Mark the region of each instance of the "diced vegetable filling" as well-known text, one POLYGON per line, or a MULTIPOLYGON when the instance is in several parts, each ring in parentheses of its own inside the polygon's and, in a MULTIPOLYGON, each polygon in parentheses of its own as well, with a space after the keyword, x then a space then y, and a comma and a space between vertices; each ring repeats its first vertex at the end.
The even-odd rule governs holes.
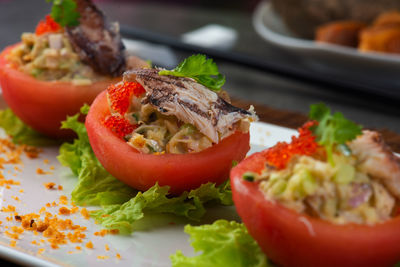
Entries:
POLYGON ((298 156, 293 158, 285 169, 279 170, 275 170, 265 169, 261 175, 256 175, 255 180, 261 180, 260 188, 265 194, 267 198, 273 201, 277 201, 286 206, 298 212, 318 217, 340 224, 349 222, 373 224, 377 222, 385 221, 390 218, 394 210, 395 204, 395 199, 384 186, 378 180, 371 177, 357 164, 357 159, 353 156, 346 156, 334 153, 335 167, 328 163, 321 154, 316 154, 312 156, 298 156))
POLYGON ((260 173, 247 172, 242 176, 246 181, 259 182, 259 188, 268 200, 279 203, 297 212, 320 218, 338 224, 352 223, 365 224, 373 224, 385 221, 396 215, 398 207, 397 203, 399 198, 400 163, 381 139, 378 133, 370 131, 361 131, 361 127, 345 119, 341 113, 330 114, 330 110, 322 105, 315 105, 311 111, 314 112, 316 121, 307 124, 299 130, 299 137, 293 137, 291 143, 280 143, 264 152, 266 163, 264 170, 260 173))
POLYGON ((105 119, 104 124, 122 138, 126 140, 128 144, 143 153, 152 154, 162 154, 167 153, 180 154, 198 152, 212 146, 212 141, 191 124, 180 121, 174 116, 169 116, 161 114, 156 108, 149 104, 141 104, 141 100, 146 92, 140 84, 133 82, 122 82, 108 87, 108 103, 112 114, 105 119))
POLYGON ((108 77, 97 74, 92 68, 81 61, 79 56, 74 50, 65 32, 60 31, 56 33, 51 32, 38 35, 33 33, 23 33, 21 39, 22 42, 11 51, 7 58, 12 63, 16 65, 20 71, 33 76, 38 80, 49 81, 66 81, 81 85, 90 84, 93 82, 106 79, 108 77))
POLYGON ((201 133, 191 124, 184 124, 176 119, 174 116, 166 116, 161 114, 149 105, 143 105, 139 112, 131 113, 133 117, 138 118, 139 127, 135 129, 132 133, 126 136, 129 145, 144 153, 167 153, 180 154, 193 152, 197 152, 212 146, 212 142, 206 136, 201 133))

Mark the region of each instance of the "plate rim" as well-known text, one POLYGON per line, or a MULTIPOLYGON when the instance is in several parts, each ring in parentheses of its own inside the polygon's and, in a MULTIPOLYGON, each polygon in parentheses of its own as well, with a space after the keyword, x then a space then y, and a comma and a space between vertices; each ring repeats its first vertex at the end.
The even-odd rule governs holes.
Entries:
POLYGON ((258 35, 264 40, 277 46, 288 49, 294 49, 301 50, 305 52, 320 52, 350 57, 360 60, 378 61, 386 63, 400 64, 400 56, 393 54, 389 54, 374 52, 362 53, 356 49, 327 43, 317 43, 311 40, 292 37, 278 33, 267 27, 263 22, 263 16, 269 12, 274 12, 272 9, 272 3, 268 1, 262 0, 256 7, 252 17, 253 26, 258 35))

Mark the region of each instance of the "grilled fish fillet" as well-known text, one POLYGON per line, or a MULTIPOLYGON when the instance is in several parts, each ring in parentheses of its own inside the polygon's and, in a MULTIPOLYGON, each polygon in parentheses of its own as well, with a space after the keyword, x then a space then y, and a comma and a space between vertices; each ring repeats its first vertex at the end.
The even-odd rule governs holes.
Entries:
POLYGON ((235 124, 243 119, 247 119, 251 122, 257 118, 253 111, 248 111, 234 106, 227 102, 211 90, 189 78, 158 75, 159 69, 138 69, 125 72, 123 77, 125 82, 137 82, 141 84, 146 91, 146 95, 142 100, 142 104, 149 104, 157 108, 160 113, 167 115, 173 115, 183 122, 192 124, 201 132, 212 140, 213 143, 218 143, 221 139, 235 131, 235 124))
POLYGON ((77 9, 80 14, 79 20, 80 24, 77 26, 70 26, 66 27, 66 31, 71 42, 74 48, 78 53, 82 61, 88 64, 96 71, 101 74, 108 75, 115 77, 122 75, 126 65, 124 52, 125 48, 121 40, 118 23, 109 23, 102 12, 93 4, 91 0, 74 0, 77 4, 77 9))
POLYGON ((393 195, 400 199, 400 163, 398 157, 395 156, 390 149, 384 142, 380 134, 374 131, 364 130, 362 135, 359 136, 354 140, 348 144, 354 155, 358 158, 360 170, 367 173, 376 179, 380 180, 393 195))

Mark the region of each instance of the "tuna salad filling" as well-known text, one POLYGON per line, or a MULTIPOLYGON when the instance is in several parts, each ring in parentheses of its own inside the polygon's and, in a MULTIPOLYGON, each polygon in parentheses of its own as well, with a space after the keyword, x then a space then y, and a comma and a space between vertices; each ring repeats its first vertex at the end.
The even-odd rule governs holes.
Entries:
POLYGON ((250 122, 256 120, 256 116, 252 108, 248 111, 232 106, 226 98, 226 93, 216 93, 189 78, 169 76, 161 76, 158 69, 138 69, 124 73, 124 81, 109 87, 107 94, 111 115, 105 119, 105 125, 114 131, 130 145, 142 153, 155 154, 171 153, 178 154, 199 152, 219 142, 236 131, 248 132, 250 122))
POLYGON ((246 173, 243 178, 247 180, 259 182, 259 188, 268 200, 279 203, 288 208, 300 213, 319 218, 338 224, 352 223, 365 224, 373 224, 385 221, 397 215, 400 196, 400 165, 399 160, 388 147, 377 132, 365 130, 356 134, 354 138, 343 143, 333 143, 332 147, 327 147, 321 140, 325 141, 328 135, 319 135, 324 131, 329 131, 324 121, 320 121, 307 124, 299 130, 299 136, 293 137, 291 143, 280 143, 264 152, 267 161, 264 169, 259 173, 246 173), (320 132, 322 127, 327 128, 320 132), (324 136, 325 140, 318 138, 324 136))
POLYGON ((74 50, 66 34, 62 32, 58 33, 50 33, 37 36, 35 33, 24 33, 21 38, 22 42, 10 52, 7 59, 18 67, 19 70, 40 80, 47 81, 71 81, 76 84, 87 84, 108 78, 97 73, 89 66, 81 61, 79 56, 74 50))
MULTIPOLYGON (((34 33, 24 33, 21 38, 21 42, 7 55, 7 60, 23 72, 34 77, 39 80, 48 81, 65 81, 83 85, 114 77, 120 77, 125 70, 130 68, 147 67, 148 63, 134 56, 127 56, 120 36, 118 23, 110 23, 102 12, 89 0, 74 0, 75 10, 64 10, 65 14, 60 18, 58 13, 47 15, 45 20, 40 21, 34 33), (69 18, 68 23, 64 20, 69 18)), ((53 12, 60 3, 54 3, 53 12)))
POLYGON ((370 175, 361 165, 355 156, 346 156, 338 154, 334 156, 335 160, 335 166, 331 166, 328 162, 316 154, 311 156, 300 156, 292 158, 288 165, 285 169, 272 171, 267 168, 256 179, 261 181, 260 188, 264 193, 267 199, 278 202, 289 208, 298 212, 321 218, 336 223, 341 224, 349 222, 373 224, 379 222, 385 221, 391 217, 394 211, 396 199, 389 191, 385 185, 378 179, 370 175))
POLYGON ((180 154, 193 152, 197 152, 212 146, 212 141, 199 131, 191 124, 180 121, 174 116, 167 116, 163 115, 150 105, 145 103, 137 112, 132 113, 132 117, 140 119, 136 121, 137 127, 133 132, 125 136, 127 143, 142 153, 169 153, 180 154))

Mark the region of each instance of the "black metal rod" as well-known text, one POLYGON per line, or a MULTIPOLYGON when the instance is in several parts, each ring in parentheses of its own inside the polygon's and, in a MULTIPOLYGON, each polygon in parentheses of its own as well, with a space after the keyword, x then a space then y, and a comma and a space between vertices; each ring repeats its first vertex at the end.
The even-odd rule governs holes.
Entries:
POLYGON ((205 54, 215 60, 221 60, 237 64, 246 67, 255 69, 260 71, 264 71, 275 75, 306 83, 324 87, 329 87, 332 89, 346 91, 350 90, 362 93, 367 93, 379 96, 400 98, 400 90, 389 83, 380 83, 379 86, 368 83, 362 83, 349 80, 340 79, 321 73, 317 74, 309 70, 293 67, 279 63, 263 60, 250 56, 235 52, 227 51, 199 46, 185 43, 176 38, 134 27, 121 25, 121 34, 128 38, 141 40, 153 43, 165 45, 175 49, 191 53, 198 53, 205 54))

